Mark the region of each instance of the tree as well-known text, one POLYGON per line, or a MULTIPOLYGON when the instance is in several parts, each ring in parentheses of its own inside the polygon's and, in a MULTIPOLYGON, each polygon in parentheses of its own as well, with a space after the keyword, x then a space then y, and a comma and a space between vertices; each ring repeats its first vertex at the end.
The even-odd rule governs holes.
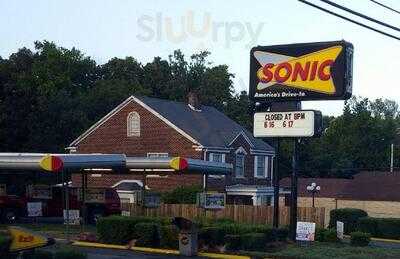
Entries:
POLYGON ((302 173, 306 176, 350 177, 355 173, 361 170, 384 170, 388 168, 389 164, 389 148, 391 143, 395 140, 398 124, 396 120, 397 114, 397 104, 392 101, 379 99, 371 101, 366 98, 357 98, 355 97, 346 102, 344 109, 343 115, 336 118, 325 118, 324 121, 328 123, 322 138, 305 140, 302 149, 300 163, 302 169, 302 173))
POLYGON ((226 65, 212 66, 207 60, 210 52, 202 52, 194 54, 187 60, 181 51, 177 50, 166 61, 156 56, 153 61, 143 65, 133 57, 113 58, 103 65, 97 65, 95 61, 75 48, 70 49, 62 48, 51 42, 35 42, 34 50, 23 48, 6 59, 0 58, 0 107, 2 111, 0 118, 0 132, 1 136, 0 149, 4 151, 57 152, 63 152, 65 147, 76 137, 126 98, 132 95, 142 95, 185 102, 188 91, 197 90, 203 98, 203 105, 213 105, 222 110, 224 104, 232 99, 233 88, 230 74, 226 65))

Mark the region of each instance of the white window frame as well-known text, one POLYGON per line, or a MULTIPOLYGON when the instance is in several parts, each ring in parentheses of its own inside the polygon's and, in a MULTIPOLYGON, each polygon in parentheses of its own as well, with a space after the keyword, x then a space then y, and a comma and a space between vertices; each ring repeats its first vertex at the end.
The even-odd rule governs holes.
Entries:
POLYGON ((147 158, 164 158, 169 157, 169 154, 168 153, 158 152, 148 152, 147 154, 147 158))
POLYGON ((268 156, 256 155, 258 156, 254 156, 254 177, 256 178, 263 179, 267 179, 269 174, 268 170, 269 166, 269 158, 268 156), (263 158, 264 160, 264 173, 263 175, 259 175, 257 171, 258 171, 258 164, 260 160, 260 158, 263 158))
POLYGON ((213 152, 215 153, 210 153, 209 156, 209 161, 211 161, 215 162, 214 157, 214 156, 219 155, 221 155, 221 162, 224 163, 225 163, 225 160, 226 154, 222 153, 217 153, 213 152))
POLYGON ((134 112, 130 112, 127 117, 127 136, 130 137, 140 137, 141 129, 140 115, 137 112, 133 111, 134 112))
POLYGON ((272 182, 274 175, 274 164, 275 156, 269 156, 271 160, 271 165, 267 175, 267 178, 271 180, 271 185, 272 187, 272 182))
MULTIPOLYGON (((227 154, 215 152, 210 152, 209 154, 208 161, 210 161, 215 162, 214 157, 216 155, 221 155, 221 162, 224 163, 225 163, 226 155, 227 154)), ((207 175, 211 178, 220 179, 222 179, 226 176, 224 175, 207 175)))
POLYGON ((235 178, 245 178, 245 160, 246 154, 244 153, 238 152, 237 154, 236 152, 235 159, 235 178), (237 166, 237 160, 238 156, 241 156, 242 158, 242 175, 238 175, 237 166))

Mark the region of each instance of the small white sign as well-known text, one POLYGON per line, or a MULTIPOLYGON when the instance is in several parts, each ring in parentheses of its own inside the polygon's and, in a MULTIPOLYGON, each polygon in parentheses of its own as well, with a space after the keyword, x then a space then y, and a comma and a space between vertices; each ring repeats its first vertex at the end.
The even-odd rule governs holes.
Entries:
POLYGON ((43 215, 42 212, 42 203, 40 202, 28 202, 27 205, 28 216, 31 217, 41 217, 43 215))
POLYGON ((315 124, 315 111, 293 111, 289 112, 270 112, 254 113, 254 137, 310 137, 314 136, 315 124))
POLYGON ((0 196, 6 196, 7 195, 6 186, 5 184, 0 184, 0 196))
POLYGON ((208 209, 225 209, 226 197, 225 193, 199 193, 198 196, 198 205, 201 207, 208 209))
POLYGON ((63 212, 64 224, 73 225, 79 225, 80 223, 80 211, 78 210, 70 210, 68 211, 69 213, 67 214, 67 210, 63 210, 63 212), (68 214, 68 218, 67 216, 68 214))
POLYGON ((343 240, 344 236, 344 223, 340 221, 337 221, 336 228, 337 226, 337 238, 341 240, 343 240))
POLYGON ((296 240, 299 241, 314 241, 315 239, 315 223, 309 222, 297 222, 296 235, 296 240))
POLYGON ((125 216, 129 217, 130 215, 130 211, 121 211, 121 216, 125 216))

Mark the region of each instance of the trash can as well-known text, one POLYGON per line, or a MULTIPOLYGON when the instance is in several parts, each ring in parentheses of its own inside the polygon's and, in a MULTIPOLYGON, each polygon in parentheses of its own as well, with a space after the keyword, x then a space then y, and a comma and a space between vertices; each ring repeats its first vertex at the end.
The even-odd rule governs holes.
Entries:
POLYGON ((179 249, 180 255, 187 256, 196 256, 198 252, 198 230, 196 225, 192 221, 182 217, 175 217, 172 223, 176 225, 179 229, 179 249))

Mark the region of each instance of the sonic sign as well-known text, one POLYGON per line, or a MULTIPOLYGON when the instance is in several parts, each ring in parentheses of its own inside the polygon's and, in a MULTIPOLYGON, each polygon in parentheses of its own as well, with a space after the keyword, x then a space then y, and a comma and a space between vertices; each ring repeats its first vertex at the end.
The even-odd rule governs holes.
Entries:
POLYGON ((250 65, 250 97, 253 101, 264 102, 296 101, 315 100, 344 100, 350 98, 352 93, 352 68, 353 48, 353 44, 343 41, 336 41, 334 42, 324 42, 256 47, 251 50, 250 65))

